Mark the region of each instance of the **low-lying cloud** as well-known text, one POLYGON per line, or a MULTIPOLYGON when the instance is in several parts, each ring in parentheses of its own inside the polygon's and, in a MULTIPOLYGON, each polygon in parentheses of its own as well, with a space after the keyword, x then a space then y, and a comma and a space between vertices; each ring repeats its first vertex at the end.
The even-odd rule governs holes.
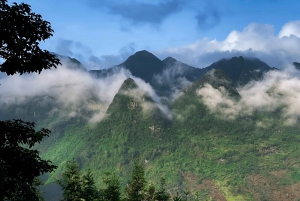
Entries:
POLYGON ((188 68, 184 66, 184 64, 178 61, 177 61, 172 65, 170 65, 165 68, 162 73, 154 75, 153 79, 153 83, 160 86, 161 87, 165 87, 169 89, 169 97, 173 100, 177 99, 181 94, 182 96, 181 90, 186 86, 192 83, 186 79, 184 75, 185 72, 186 74, 187 69, 188 68))
POLYGON ((287 124, 295 124, 300 116, 300 87, 300 71, 296 70, 293 66, 287 66, 281 71, 269 71, 261 81, 253 81, 238 90, 242 98, 238 102, 227 96, 226 90, 223 88, 216 89, 208 84, 198 90, 197 93, 212 112, 219 114, 221 118, 228 119, 234 119, 239 116, 247 116, 252 115, 254 111, 274 111, 277 109, 282 108, 282 117, 287 124))
POLYGON ((68 118, 79 116, 86 118, 89 122, 94 123, 101 121, 104 117, 108 107, 124 81, 131 76, 134 79, 142 91, 147 91, 158 106, 167 116, 168 110, 160 103, 160 99, 149 84, 138 78, 132 76, 128 70, 121 68, 109 76, 97 79, 87 72, 79 70, 74 70, 71 65, 75 65, 67 62, 67 60, 63 60, 62 65, 57 67, 57 69, 46 70, 39 74, 31 73, 33 74, 7 76, 0 79, 1 86, 0 95, 0 105, 5 105, 7 106, 13 104, 17 106, 27 101, 31 101, 38 97, 38 104, 42 106, 46 106, 54 102, 53 106, 49 112, 49 116, 58 112, 61 117, 68 118))
POLYGON ((93 122, 96 122, 100 120, 104 117, 106 110, 125 79, 130 76, 130 71, 122 70, 118 73, 108 77, 99 80, 92 77, 88 72, 78 71, 67 68, 68 64, 65 63, 56 69, 48 70, 43 71, 40 75, 36 74, 20 75, 9 76, 0 80, 1 84, 1 89, 0 93, 1 99, 1 103, 6 103, 6 105, 13 104, 21 104, 33 97, 37 96, 41 97, 45 96, 54 98, 56 107, 50 112, 62 111, 62 114, 67 117, 73 117, 80 114, 83 111, 88 111, 93 113, 89 120, 93 122))

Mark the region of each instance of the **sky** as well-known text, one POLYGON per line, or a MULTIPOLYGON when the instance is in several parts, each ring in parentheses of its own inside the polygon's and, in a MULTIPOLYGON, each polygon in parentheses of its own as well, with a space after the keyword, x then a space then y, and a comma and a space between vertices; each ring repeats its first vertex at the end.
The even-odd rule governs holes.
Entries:
MULTIPOLYGON (((238 102, 229 99, 224 91, 207 86, 197 91, 209 108, 214 112, 221 111, 226 119, 236 118, 238 114, 251 115, 253 111, 262 109, 272 111, 284 104, 288 105, 282 116, 288 124, 296 123, 300 116, 300 72, 291 67, 292 62, 300 62, 300 21, 299 16, 300 0, 201 0, 151 0, 124 0, 120 1, 112 0, 68 0, 60 1, 56 0, 44 1, 29 0, 24 3, 31 5, 34 12, 42 15, 44 19, 50 22, 55 32, 53 37, 40 45, 43 49, 60 54, 73 57, 81 61, 87 69, 104 69, 121 63, 137 51, 148 50, 161 59, 171 56, 185 63, 200 68, 207 66, 220 59, 236 56, 257 57, 271 66, 283 69, 283 71, 269 71, 261 81, 251 82, 238 90, 243 98, 238 102), (224 103, 228 109, 224 110, 224 103)), ((5 76, 0 74, 0 82, 3 90, 0 91, 0 104, 19 103, 30 101, 32 97, 43 95, 49 95, 56 98, 57 106, 50 112, 64 111, 65 117, 72 117, 79 114, 81 109, 94 112, 89 122, 98 122, 105 116, 106 110, 125 79, 130 77, 134 79, 138 86, 149 93, 157 105, 170 119, 173 114, 162 102, 150 85, 139 78, 132 76, 128 70, 121 70, 103 79, 96 79, 87 72, 72 70, 67 66, 72 65, 65 60, 59 68, 44 71, 40 74, 36 74, 5 76), (91 102, 94 97, 97 101, 91 102)), ((178 98, 182 93, 175 89, 172 98, 178 98)), ((269 122, 259 122, 259 126, 267 126, 269 122)), ((50 100, 46 99, 39 104, 47 104, 50 100)), ((165 74, 171 74, 172 69, 165 74)))
MULTIPOLYGON (((40 46, 50 51, 77 58, 89 69, 101 69, 120 64, 129 56, 140 50, 147 50, 161 59, 170 56, 190 65, 201 68, 209 65, 218 59, 239 56, 257 57, 271 65, 280 68, 287 63, 296 61, 300 52, 300 19, 299 12, 300 0, 150 0, 59 0, 39 0, 16 0, 17 4, 23 2, 29 4, 34 12, 42 15, 44 20, 49 21, 54 31, 54 36, 40 46)), ((16 1, 8 1, 11 3, 16 1)))

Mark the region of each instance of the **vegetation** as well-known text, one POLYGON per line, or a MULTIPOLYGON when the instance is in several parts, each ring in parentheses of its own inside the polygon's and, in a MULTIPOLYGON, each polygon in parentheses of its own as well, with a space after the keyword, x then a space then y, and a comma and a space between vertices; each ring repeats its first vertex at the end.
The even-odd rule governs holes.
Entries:
MULTIPOLYGON (((41 159, 38 151, 31 149, 35 144, 41 142, 44 137, 49 136, 51 130, 45 129, 36 132, 34 128, 35 123, 27 122, 20 120, 9 120, 0 122, 0 200, 41 200, 40 194, 36 188, 39 183, 36 177, 44 173, 53 171, 56 166, 52 165, 50 161, 41 159)), ((17 73, 24 74, 22 73, 40 72, 44 69, 49 69, 59 64, 59 60, 53 55, 48 52, 39 48, 39 42, 48 39, 53 33, 49 22, 43 20, 41 16, 32 12, 30 6, 24 3, 18 4, 8 5, 6 0, 0 0, 0 28, 1 32, 0 41, 0 58, 4 60, 0 67, 0 71, 12 75, 17 73)))
MULTIPOLYGON (((85 120, 78 117, 61 120, 57 117, 49 117, 37 123, 40 127, 51 124, 51 129, 56 131, 52 136, 43 140, 42 144, 35 147, 42 150, 42 156, 49 159, 57 164, 63 164, 69 160, 76 159, 84 171, 90 169, 94 176, 95 186, 102 189, 109 184, 113 185, 112 189, 117 189, 118 182, 109 183, 102 179, 106 172, 115 172, 120 184, 120 189, 123 189, 123 199, 126 194, 124 190, 130 180, 136 158, 141 158, 140 163, 143 163, 145 179, 148 183, 142 191, 146 195, 148 200, 154 199, 161 188, 152 184, 159 184, 162 176, 168 181, 164 187, 171 196, 179 200, 190 199, 198 193, 199 200, 207 200, 212 199, 212 189, 220 189, 213 195, 221 194, 229 200, 254 200, 253 194, 258 194, 262 197, 266 197, 269 189, 264 189, 263 181, 272 179, 272 184, 276 184, 276 189, 284 189, 300 181, 298 166, 299 159, 298 144, 300 140, 298 133, 299 125, 286 125, 281 117, 282 108, 273 112, 257 111, 250 116, 239 116, 234 119, 225 119, 218 117, 218 113, 212 113, 203 103, 195 91, 205 83, 209 83, 216 87, 225 86, 227 90, 232 91, 231 98, 238 100, 239 96, 230 84, 224 85, 229 80, 221 73, 217 74, 219 81, 205 77, 184 90, 184 94, 171 105, 175 116, 171 122, 153 107, 151 112, 145 112, 142 107, 145 103, 149 104, 153 102, 145 93, 143 98, 137 99, 125 93, 123 89, 128 91, 137 90, 133 80, 127 80, 115 97, 108 110, 108 115, 99 123, 91 127, 85 120), (284 176, 274 178, 273 172, 284 171, 284 176), (257 122, 266 122, 264 126, 257 126, 257 122), (192 192, 187 195, 183 192, 192 192), (180 193, 176 197, 176 191, 180 193)), ((60 165, 54 173, 50 175, 46 183, 52 183, 65 169, 60 165)), ((267 199, 274 200, 271 193, 267 199)), ((115 190, 114 194, 118 195, 119 190, 115 190)), ((104 196, 106 191, 100 191, 104 196)))
POLYGON ((60 63, 57 57, 45 50, 41 50, 39 47, 39 42, 43 41, 49 38, 53 35, 53 31, 50 25, 50 23, 42 19, 42 16, 31 11, 30 5, 23 3, 19 4, 15 3, 11 6, 7 4, 7 0, 0 0, 0 20, 1 18, 0 27, 1 32, 0 41, 0 57, 6 60, 0 66, 0 70, 10 75, 17 73, 24 74, 22 73, 40 72, 44 69, 49 69, 56 66, 60 63))
MULTIPOLYGON (((51 101, 44 108, 37 103, 45 97, 31 97, 22 105, 1 106, 2 118, 23 118, 23 120, 36 122, 38 133, 34 129, 35 124, 18 120, 0 121, 0 200, 40 200, 39 193, 35 187, 38 183, 36 177, 45 172, 51 172, 56 167, 41 158, 46 158, 60 165, 46 180, 46 184, 57 181, 63 188, 63 200, 170 200, 209 200, 218 199, 213 196, 222 194, 228 200, 253 200, 258 199, 275 200, 269 188, 269 185, 282 192, 300 181, 299 134, 299 124, 288 125, 281 119, 283 107, 271 112, 257 110, 251 115, 239 115, 234 119, 219 118, 220 113, 209 111, 196 91, 208 83, 215 88, 224 87, 231 99, 238 100, 240 96, 223 71, 215 70, 213 76, 207 75, 182 90, 182 96, 169 104, 174 116, 172 120, 164 116, 147 93, 142 91, 138 97, 129 93, 139 89, 132 79, 126 80, 108 108, 106 117, 97 124, 89 125, 84 117, 89 112, 81 111, 83 115, 64 119, 57 112, 49 116, 49 111, 55 107, 55 97, 48 97, 51 101), (39 111, 37 116, 29 115, 32 110, 39 111), (53 133, 49 138, 50 131, 42 127, 50 127, 53 133), (137 157, 141 160, 136 163, 137 157)), ((0 0, 1 38, 0 57, 6 61, 1 65, 0 70, 8 74, 36 72, 56 66, 58 62, 55 56, 38 48, 38 43, 50 37, 53 31, 48 22, 42 20, 41 16, 32 13, 29 5, 19 4, 7 5, 6 0, 0 0), (15 16, 21 21, 13 20, 15 16)), ((245 84, 251 78, 241 76, 241 72, 256 70, 255 79, 261 78, 263 70, 270 70, 270 67, 259 62, 236 57, 230 60, 221 60, 209 68, 222 68, 233 81, 235 85, 245 84), (258 64, 264 67, 257 69, 258 64), (235 71, 240 66, 244 67, 235 71)), ((124 65, 134 64, 133 69, 151 82, 152 77, 138 70, 143 63, 143 59, 139 59, 137 64, 132 56, 124 65)), ((166 66, 155 59, 154 63, 161 67, 166 66)), ((143 51, 141 53, 151 60, 152 56, 143 51)), ((203 71, 197 71, 198 75, 203 75, 203 71)), ((149 63, 146 70, 152 69, 149 63)), ((156 72, 162 72, 160 67, 156 72)), ((191 74, 191 79, 195 79, 191 74)))
POLYGON ((161 177, 160 186, 157 190, 153 185, 147 185, 147 182, 144 176, 144 166, 137 160, 131 173, 131 177, 129 180, 124 192, 122 193, 118 177, 114 174, 106 172, 103 180, 105 184, 105 188, 101 189, 96 189, 94 179, 89 169, 84 175, 79 169, 79 164, 74 159, 68 162, 62 174, 60 179, 57 179, 57 183, 63 188, 63 200, 69 201, 67 200, 105 201, 171 201, 188 200, 193 201, 206 200, 210 197, 204 190, 197 192, 194 195, 188 196, 192 193, 187 190, 180 193, 178 192, 171 200, 171 195, 167 191, 165 187, 166 183, 166 179, 161 177))
POLYGON ((39 143, 45 137, 49 135, 50 131, 46 129, 43 129, 37 132, 34 129, 34 123, 24 122, 21 120, 9 120, 7 121, 0 121, 1 134, 0 137, 0 171, 1 175, 0 186, 1 190, 0 195, 0 200, 6 199, 15 200, 20 200, 21 198, 25 200, 39 200, 39 194, 35 187, 37 183, 36 177, 44 173, 52 171, 56 166, 50 164, 50 161, 46 161, 41 159, 37 150, 31 150, 35 143, 39 143), (28 148, 24 147, 26 144, 28 148))

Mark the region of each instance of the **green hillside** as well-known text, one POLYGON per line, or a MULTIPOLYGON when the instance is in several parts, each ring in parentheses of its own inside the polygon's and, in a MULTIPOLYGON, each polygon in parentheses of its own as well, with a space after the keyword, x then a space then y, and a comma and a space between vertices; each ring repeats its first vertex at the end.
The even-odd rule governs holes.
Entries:
MULTIPOLYGON (((167 187, 172 194, 178 191, 188 190, 192 192, 203 190, 214 200, 290 200, 298 198, 298 191, 300 186, 299 157, 299 124, 286 124, 282 114, 285 110, 285 104, 273 110, 255 110, 250 114, 240 113, 235 116, 224 116, 223 112, 232 109, 226 102, 220 104, 217 110, 211 110, 207 105, 205 98, 200 92, 205 89, 220 93, 229 101, 238 104, 242 97, 236 89, 231 77, 221 70, 212 70, 200 79, 183 88, 179 97, 173 101, 169 101, 168 107, 172 112, 172 118, 166 116, 159 108, 148 92, 143 90, 133 79, 129 78, 125 80, 109 106, 103 120, 97 123, 89 123, 88 118, 92 116, 94 111, 90 111, 83 105, 95 103, 99 100, 91 94, 88 103, 81 103, 78 115, 66 118, 65 113, 72 110, 72 105, 68 108, 59 108, 54 96, 29 97, 23 104, 5 105, 0 109, 2 118, 22 118, 27 121, 35 121, 38 129, 42 127, 48 128, 53 131, 49 138, 44 139, 41 144, 35 147, 41 151, 42 157, 53 162, 58 167, 56 171, 50 175, 44 175, 48 200, 51 200, 51 193, 59 194, 59 188, 53 183, 63 170, 67 162, 73 158, 77 160, 83 170, 91 169, 95 177, 98 187, 103 186, 102 178, 105 172, 115 172, 120 178, 122 187, 125 187, 134 163, 139 159, 144 163, 148 183, 158 184, 161 177, 165 177, 167 181, 167 187)), ((276 90, 268 94, 276 96, 276 90)))
MULTIPOLYGON (((139 158, 145 163, 146 175, 150 182, 157 183, 162 176, 166 177, 168 188, 172 191, 187 189, 194 191, 205 188, 213 198, 217 199, 213 193, 215 188, 226 200, 281 200, 271 193, 275 190, 282 194, 300 181, 300 175, 298 171, 299 156, 298 145, 300 138, 298 134, 299 125, 286 126, 281 119, 281 110, 279 109, 274 112, 263 112, 257 111, 251 116, 238 116, 235 120, 219 118, 217 113, 212 113, 203 103, 200 96, 195 92, 208 83, 217 89, 223 86, 233 100, 239 100, 240 96, 231 84, 229 79, 222 71, 216 70, 208 74, 184 90, 184 94, 173 103, 174 119, 169 121, 156 107, 146 92, 142 92, 132 79, 127 79, 122 86, 108 109, 106 118, 96 125, 88 125, 78 119, 68 122, 61 138, 52 144, 50 148, 43 151, 43 157, 51 160, 59 166, 52 178, 61 171, 66 161, 75 157, 84 169, 91 167, 99 185, 102 186, 102 177, 106 171, 115 172, 120 176, 123 185, 125 185, 134 162, 139 158), (257 126, 257 123, 268 119, 268 126, 264 127, 257 126), (277 171, 283 175, 276 176, 277 171)), ((52 139, 48 138, 44 143, 52 139)), ((50 178, 49 182, 54 180, 50 178)), ((56 131, 53 136, 57 135, 56 131)))

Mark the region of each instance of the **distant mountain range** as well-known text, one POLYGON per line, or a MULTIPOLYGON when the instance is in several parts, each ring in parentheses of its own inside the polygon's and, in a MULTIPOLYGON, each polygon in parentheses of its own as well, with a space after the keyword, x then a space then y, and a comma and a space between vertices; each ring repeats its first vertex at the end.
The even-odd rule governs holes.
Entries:
POLYGON ((183 85, 182 86, 183 78, 186 82, 194 82, 204 76, 205 74, 213 69, 219 69, 225 72, 232 81, 234 86, 243 86, 252 80, 258 80, 262 78, 263 74, 271 70, 278 70, 274 67, 271 67, 257 58, 234 57, 229 59, 222 59, 204 68, 196 68, 181 62, 171 57, 161 60, 151 53, 145 50, 137 52, 121 64, 104 70, 92 70, 89 72, 99 78, 107 76, 112 74, 120 68, 124 68, 129 70, 133 76, 138 77, 151 84, 159 95, 169 95, 173 87, 182 89, 183 85))
MULTIPOLYGON (((129 70, 133 76, 125 79, 109 105, 102 120, 92 124, 87 120, 101 109, 100 100, 91 93, 92 89, 86 91, 87 100, 75 106, 76 110, 71 112, 72 106, 60 107, 55 97, 45 95, 30 97, 22 103, 14 104, 3 104, 0 108, 0 119, 19 118, 37 122, 37 128, 45 127, 52 130, 52 135, 35 147, 41 151, 42 157, 52 161, 59 166, 55 172, 42 178, 46 181, 46 201, 58 200, 59 189, 53 182, 63 169, 66 161, 76 158, 83 170, 90 168, 97 179, 97 185, 103 185, 102 178, 105 172, 112 171, 119 175, 124 188, 134 162, 139 159, 144 162, 147 180, 157 184, 161 177, 165 177, 170 192, 189 190, 206 192, 212 200, 276 200, 281 201, 299 199, 300 182, 299 117, 295 118, 296 123, 290 124, 286 121, 288 105, 272 103, 272 107, 256 107, 260 100, 254 105, 248 106, 241 88, 253 80, 258 81, 264 79, 264 74, 270 71, 281 73, 279 69, 270 66, 256 58, 235 57, 227 59, 222 59, 202 69, 187 65, 171 57, 161 60, 147 51, 138 51, 121 64, 104 70, 92 70, 88 72, 99 81, 118 73, 123 68, 129 70), (150 84, 159 96, 159 101, 155 100, 152 94, 140 85, 136 77, 150 84), (171 96, 176 92, 177 96, 171 96)), ((275 85, 267 88, 263 98, 267 101, 274 97, 278 100, 287 95, 278 90, 278 82, 275 85)), ((60 58, 77 65, 69 67, 82 73, 87 73, 86 69, 76 59, 60 56, 60 58)), ((299 63, 293 63, 298 69, 299 63)), ((254 90, 250 95, 256 95, 254 90)))

